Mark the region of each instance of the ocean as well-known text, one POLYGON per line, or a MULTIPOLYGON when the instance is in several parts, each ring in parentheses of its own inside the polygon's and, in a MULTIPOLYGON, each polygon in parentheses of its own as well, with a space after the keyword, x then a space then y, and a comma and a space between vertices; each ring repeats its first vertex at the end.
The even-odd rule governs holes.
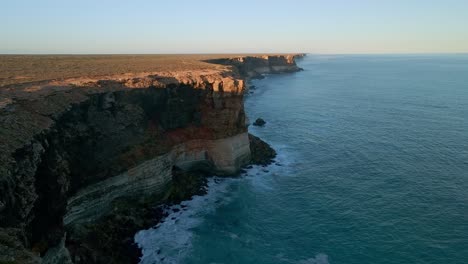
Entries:
POLYGON ((175 207, 182 210, 169 210, 170 216, 156 227, 138 232, 134 238, 143 249, 142 263, 179 263, 196 264, 219 263, 253 263, 257 264, 290 263, 304 264, 427 263, 468 263, 468 54, 456 55, 309 55, 297 63, 304 71, 290 74, 268 75, 265 79, 251 81, 254 87, 245 100, 246 112, 252 123, 259 116, 267 122, 264 127, 249 127, 250 131, 272 145, 279 152, 275 163, 267 167, 254 167, 238 178, 210 178, 207 196, 198 196, 175 207))

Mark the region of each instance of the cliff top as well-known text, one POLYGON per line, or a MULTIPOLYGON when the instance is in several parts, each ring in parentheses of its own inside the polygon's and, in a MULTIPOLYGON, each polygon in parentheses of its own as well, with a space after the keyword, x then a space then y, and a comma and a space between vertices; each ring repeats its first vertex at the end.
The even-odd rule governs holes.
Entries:
MULTIPOLYGON (((61 81, 72 78, 89 78, 93 79, 102 76, 160 72, 212 71, 219 71, 225 69, 225 66, 215 64, 206 62, 208 60, 249 56, 260 57, 266 54, 187 54, 183 55, 0 55, 0 88, 9 87, 20 85, 53 81, 61 81)), ((285 55, 287 54, 268 54, 270 56, 285 55)))

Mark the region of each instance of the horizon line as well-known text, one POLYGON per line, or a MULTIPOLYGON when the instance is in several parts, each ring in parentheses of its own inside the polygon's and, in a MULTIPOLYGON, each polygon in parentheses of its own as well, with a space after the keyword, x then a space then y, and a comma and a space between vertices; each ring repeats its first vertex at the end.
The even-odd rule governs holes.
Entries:
POLYGON ((333 53, 325 52, 224 52, 220 53, 216 52, 212 53, 206 52, 185 53, 187 52, 175 53, 0 53, 0 56, 10 56, 8 55, 17 56, 27 55, 38 56, 63 55, 68 56, 76 56, 99 55, 248 55, 271 54, 295 54, 318 55, 447 55, 468 54, 468 51, 461 51, 459 52, 367 52, 352 52, 348 53, 342 52, 333 53))

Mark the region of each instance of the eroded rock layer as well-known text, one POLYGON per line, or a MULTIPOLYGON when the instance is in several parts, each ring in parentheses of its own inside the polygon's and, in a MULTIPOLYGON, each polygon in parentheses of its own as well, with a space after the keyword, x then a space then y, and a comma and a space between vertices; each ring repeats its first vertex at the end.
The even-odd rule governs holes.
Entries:
POLYGON ((230 65, 235 66, 239 73, 246 78, 261 78, 263 74, 274 74, 279 73, 294 72, 303 70, 297 66, 295 60, 304 56, 304 54, 292 54, 290 55, 275 55, 253 56, 237 57, 233 58, 213 59, 207 61, 214 63, 225 65, 230 65))
POLYGON ((64 80, 22 84, 2 88, 0 95, 0 263, 54 263, 68 261, 84 263, 101 262, 102 258, 80 259, 80 247, 75 247, 82 226, 115 212, 115 202, 122 199, 144 199, 151 196, 150 202, 163 201, 172 194, 174 170, 207 172, 212 174, 229 175, 237 173, 241 167, 252 160, 243 103, 245 79, 263 73, 291 72, 299 70, 294 61, 294 55, 282 56, 245 57, 216 60, 228 67, 215 70, 160 72, 106 76, 95 78, 73 78, 64 80), (68 239, 73 245, 65 241, 66 231, 72 237, 68 239), (66 248, 75 246, 71 256, 66 248))

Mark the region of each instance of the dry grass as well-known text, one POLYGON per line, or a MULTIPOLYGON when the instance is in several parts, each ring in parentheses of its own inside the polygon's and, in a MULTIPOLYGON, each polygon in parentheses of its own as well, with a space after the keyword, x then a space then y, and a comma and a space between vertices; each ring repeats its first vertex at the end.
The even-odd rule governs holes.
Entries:
POLYGON ((195 55, 0 55, 0 87, 33 82, 53 80, 60 80, 79 77, 93 77, 116 74, 167 71, 208 70, 221 68, 222 66, 212 64, 201 61, 203 60, 241 56, 242 54, 215 54, 204 55, 199 54, 195 55))

